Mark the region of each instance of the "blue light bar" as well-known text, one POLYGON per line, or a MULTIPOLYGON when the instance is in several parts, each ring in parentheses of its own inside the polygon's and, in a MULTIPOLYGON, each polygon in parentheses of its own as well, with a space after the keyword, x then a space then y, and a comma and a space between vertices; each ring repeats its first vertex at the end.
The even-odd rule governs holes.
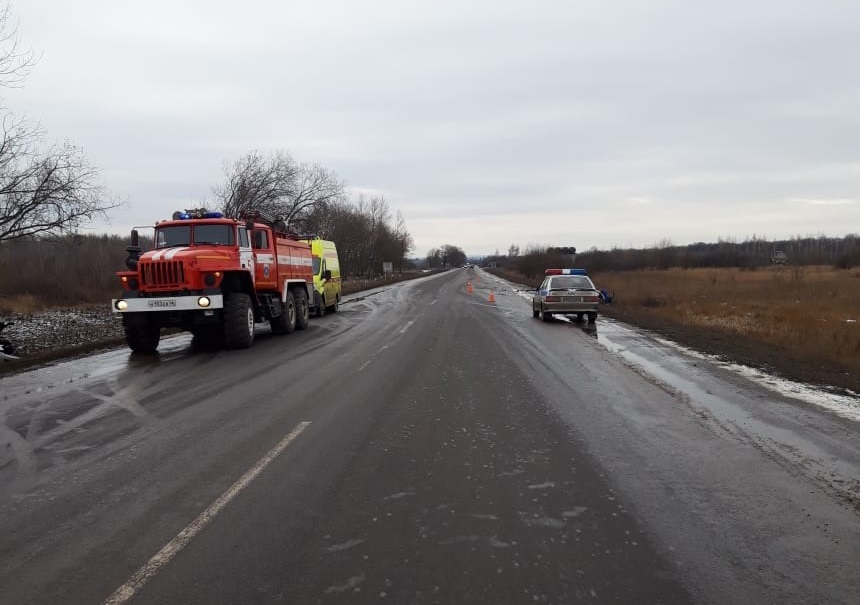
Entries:
POLYGON ((173 214, 172 219, 175 220, 206 219, 221 218, 225 217, 223 213, 218 211, 207 211, 203 209, 198 210, 187 211, 178 211, 173 214))

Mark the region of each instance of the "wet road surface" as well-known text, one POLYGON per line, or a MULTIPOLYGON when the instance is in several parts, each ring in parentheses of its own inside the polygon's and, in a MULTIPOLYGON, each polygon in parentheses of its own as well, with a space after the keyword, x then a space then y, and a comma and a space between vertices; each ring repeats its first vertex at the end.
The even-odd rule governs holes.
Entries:
POLYGON ((276 338, 263 328, 250 351, 198 351, 185 336, 164 340, 156 357, 138 357, 121 350, 0 379, 0 533, 0 602, 7 603, 756 603, 849 603, 858 602, 857 423, 775 394, 722 370, 694 363, 689 382, 703 388, 683 391, 652 379, 597 342, 605 327, 533 320, 525 300, 501 282, 476 270, 458 270, 358 296, 335 314, 313 321, 307 331, 276 338))

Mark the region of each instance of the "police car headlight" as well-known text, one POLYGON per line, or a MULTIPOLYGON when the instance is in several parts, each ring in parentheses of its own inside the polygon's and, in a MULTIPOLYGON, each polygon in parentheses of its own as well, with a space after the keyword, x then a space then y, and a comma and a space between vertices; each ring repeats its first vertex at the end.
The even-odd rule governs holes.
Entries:
POLYGON ((203 296, 198 299, 197 303, 199 307, 206 308, 210 306, 211 302, 209 298, 210 297, 203 296))
POLYGON ((128 307, 128 303, 124 300, 117 300, 115 304, 115 308, 119 311, 123 311, 127 309, 128 307))

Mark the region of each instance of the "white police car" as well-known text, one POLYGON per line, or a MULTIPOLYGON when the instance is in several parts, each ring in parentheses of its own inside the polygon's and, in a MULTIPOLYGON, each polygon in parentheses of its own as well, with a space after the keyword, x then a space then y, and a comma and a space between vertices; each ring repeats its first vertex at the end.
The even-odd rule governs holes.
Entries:
POLYGON ((592 323, 596 321, 600 300, 600 293, 591 280, 584 269, 547 269, 543 281, 536 290, 532 300, 532 306, 533 318, 542 317, 543 322, 551 320, 553 314, 567 314, 576 315, 577 321, 582 321, 584 316, 592 323))

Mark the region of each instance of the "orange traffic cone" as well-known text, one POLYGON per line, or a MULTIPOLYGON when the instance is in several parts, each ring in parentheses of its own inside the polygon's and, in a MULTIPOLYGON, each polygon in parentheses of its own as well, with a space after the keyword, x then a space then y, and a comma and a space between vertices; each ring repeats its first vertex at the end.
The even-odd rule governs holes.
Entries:
POLYGON ((495 297, 493 292, 491 290, 488 297, 488 302, 494 303, 495 301, 495 297))
POLYGON ((467 282, 467 293, 471 294, 472 292, 473 294, 473 287, 471 281, 467 282))

